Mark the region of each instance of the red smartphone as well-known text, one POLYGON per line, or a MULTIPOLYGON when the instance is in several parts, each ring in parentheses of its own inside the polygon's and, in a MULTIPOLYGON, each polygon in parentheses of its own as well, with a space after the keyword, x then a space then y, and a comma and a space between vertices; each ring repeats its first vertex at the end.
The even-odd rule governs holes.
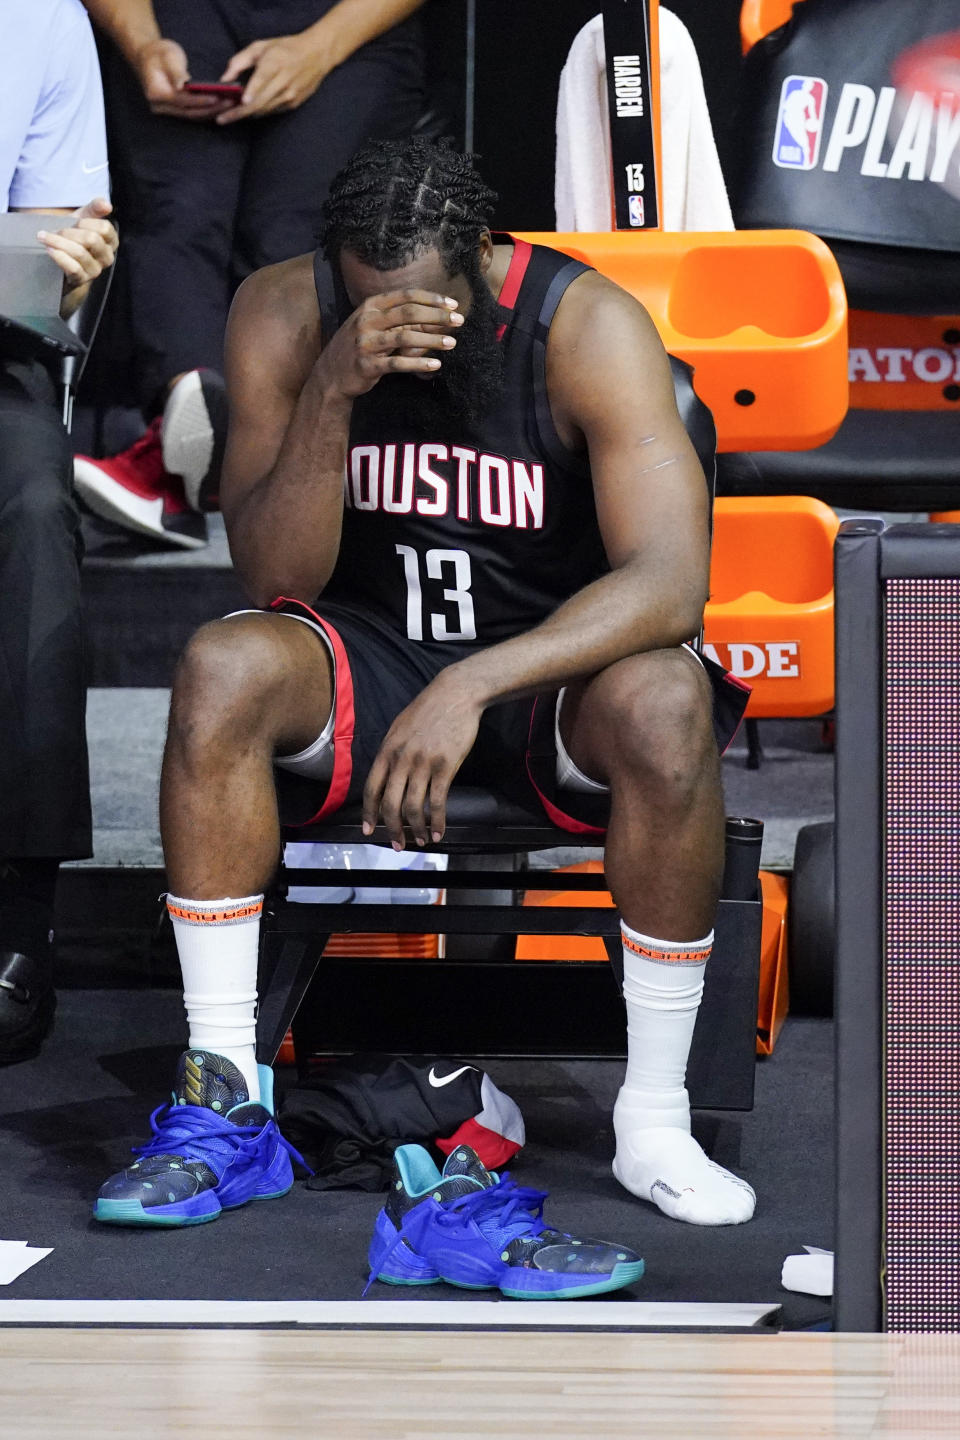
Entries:
POLYGON ((239 101, 243 94, 244 86, 238 82, 186 82, 182 88, 185 93, 223 98, 230 98, 239 101))

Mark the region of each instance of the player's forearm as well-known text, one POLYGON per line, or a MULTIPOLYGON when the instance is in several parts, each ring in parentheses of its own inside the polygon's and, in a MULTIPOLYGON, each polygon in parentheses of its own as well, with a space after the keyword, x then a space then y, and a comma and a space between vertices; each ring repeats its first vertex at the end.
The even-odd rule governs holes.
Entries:
POLYGON ((334 569, 339 551, 343 506, 343 480, 352 403, 322 383, 315 371, 303 388, 275 464, 270 471, 235 504, 225 506, 225 518, 233 561, 250 595, 258 605, 266 606, 280 594, 310 602, 321 593, 334 569))
POLYGON ((679 645, 695 637, 700 627, 707 583, 678 583, 662 573, 653 573, 648 561, 643 567, 626 564, 582 589, 533 630, 483 650, 454 666, 459 679, 484 706, 553 689, 598 672, 629 655, 679 645))
POLYGON ((332 67, 342 63, 359 48, 406 19, 423 5, 424 0, 340 0, 336 5, 303 33, 305 39, 322 47, 325 55, 332 58, 332 67))
POLYGON ((146 45, 161 39, 161 32, 156 19, 152 0, 85 0, 86 7, 93 21, 112 38, 128 60, 132 62, 139 51, 146 45))

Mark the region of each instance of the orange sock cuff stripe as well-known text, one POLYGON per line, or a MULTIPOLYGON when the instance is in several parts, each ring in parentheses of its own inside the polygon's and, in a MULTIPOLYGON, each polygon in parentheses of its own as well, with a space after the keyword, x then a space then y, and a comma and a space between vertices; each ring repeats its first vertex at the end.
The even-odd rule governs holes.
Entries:
POLYGON ((712 944, 705 947, 668 949, 658 948, 637 942, 627 935, 622 933, 623 946, 632 953, 657 963, 701 964, 708 960, 712 951, 712 944))
POLYGON ((218 925, 235 924, 260 918, 264 901, 250 902, 237 906, 218 909, 197 909, 178 903, 171 903, 168 899, 167 908, 171 918, 188 923, 202 925, 218 925))

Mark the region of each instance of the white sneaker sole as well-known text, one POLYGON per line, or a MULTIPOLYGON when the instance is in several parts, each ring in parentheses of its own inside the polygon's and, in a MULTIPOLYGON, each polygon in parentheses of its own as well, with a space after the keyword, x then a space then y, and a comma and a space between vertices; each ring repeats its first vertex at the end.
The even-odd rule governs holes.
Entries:
POLYGON ((102 518, 137 532, 183 548, 194 549, 204 548, 206 541, 165 528, 163 524, 163 501, 161 497, 150 500, 135 494, 84 458, 74 457, 74 481, 78 493, 89 509, 102 518))
POLYGON ((182 478, 188 503, 193 510, 200 510, 199 497, 200 487, 210 468, 214 449, 214 431, 204 397, 200 375, 194 371, 184 376, 171 391, 164 409, 161 443, 164 465, 167 471, 182 478))

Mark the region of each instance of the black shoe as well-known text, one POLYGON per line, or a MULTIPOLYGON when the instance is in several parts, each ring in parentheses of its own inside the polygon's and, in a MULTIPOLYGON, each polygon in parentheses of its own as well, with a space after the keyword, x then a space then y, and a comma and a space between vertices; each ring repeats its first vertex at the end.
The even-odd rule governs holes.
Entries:
POLYGON ((52 963, 49 946, 41 957, 27 955, 18 951, 0 950, 0 1064, 10 1064, 31 1058, 38 1053, 43 1040, 51 1028, 56 1002, 52 978, 52 963))

